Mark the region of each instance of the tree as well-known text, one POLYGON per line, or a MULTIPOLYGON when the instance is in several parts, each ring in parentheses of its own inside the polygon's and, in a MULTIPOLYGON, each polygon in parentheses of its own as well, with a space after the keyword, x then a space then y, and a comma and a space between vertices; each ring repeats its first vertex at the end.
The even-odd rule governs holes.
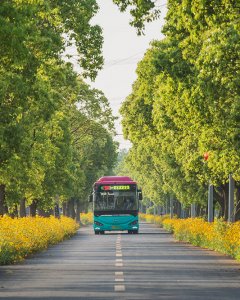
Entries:
MULTIPOLYGON (((85 84, 80 84, 70 64, 66 64, 61 58, 67 46, 72 43, 76 45, 79 55, 79 62, 82 69, 82 76, 88 76, 94 78, 103 61, 101 53, 102 41, 101 28, 96 25, 91 25, 91 20, 99 8, 94 0, 76 1, 27 1, 21 2, 4 0, 0 8, 0 37, 3 42, 0 48, 0 87, 0 103, 1 109, 0 136, 0 214, 3 214, 6 201, 10 207, 27 198, 29 204, 33 202, 44 208, 50 206, 60 185, 53 185, 54 181, 51 175, 59 173, 66 175, 73 162, 73 155, 70 117, 69 113, 80 99, 86 106, 97 105, 98 100, 106 111, 100 116, 106 119, 98 121, 106 125, 106 120, 111 114, 106 100, 101 92, 93 91, 88 101, 81 99, 81 93, 90 94, 85 84), (65 171, 60 169, 59 161, 64 163, 65 171)), ((110 120, 109 127, 113 126, 110 120)))
POLYGON ((121 12, 123 12, 130 8, 130 13, 133 18, 130 22, 130 25, 134 26, 137 30, 137 32, 139 35, 144 33, 145 25, 146 22, 150 22, 158 18, 160 14, 160 12, 159 8, 154 5, 156 1, 150 0, 119 0, 113 0, 114 3, 118 5, 121 12))
POLYGON ((168 1, 168 12, 163 32, 167 37, 163 40, 152 44, 151 48, 147 51, 143 60, 139 63, 137 71, 138 77, 133 87, 133 92, 126 100, 122 108, 124 132, 133 144, 134 151, 141 149, 133 160, 138 160, 143 151, 149 153, 151 160, 146 155, 147 163, 142 160, 143 165, 153 161, 151 168, 156 168, 162 174, 164 191, 173 193, 182 203, 189 203, 193 201, 203 202, 209 180, 217 186, 217 190, 222 196, 217 199, 222 207, 222 212, 226 218, 227 185, 228 175, 231 171, 237 181, 239 174, 239 150, 237 118, 236 110, 239 106, 239 89, 234 78, 238 78, 239 44, 239 8, 237 4, 230 1, 223 1, 221 6, 212 2, 168 1), (210 153, 208 162, 203 164, 203 154, 206 150, 210 153))

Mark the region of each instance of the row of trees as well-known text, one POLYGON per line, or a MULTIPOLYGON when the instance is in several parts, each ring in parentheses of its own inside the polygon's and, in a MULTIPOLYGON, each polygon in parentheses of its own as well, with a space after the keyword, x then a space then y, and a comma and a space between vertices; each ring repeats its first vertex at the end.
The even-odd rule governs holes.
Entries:
POLYGON ((195 1, 185 0, 169 0, 167 4, 168 8, 166 23, 163 29, 165 37, 162 41, 154 41, 137 68, 137 79, 133 86, 132 91, 123 104, 121 110, 125 137, 129 139, 133 145, 122 166, 123 172, 129 172, 142 186, 144 194, 157 204, 165 203, 171 197, 177 199, 185 206, 195 203, 206 207, 207 199, 207 187, 209 183, 215 185, 215 200, 220 211, 220 215, 227 218, 228 178, 230 172, 237 183, 236 196, 236 209, 239 215, 239 205, 240 195, 239 191, 240 171, 240 129, 239 125, 240 97, 239 83, 240 79, 240 8, 237 1, 227 0, 195 1))
POLYGON ((100 90, 92 89, 83 81, 83 77, 94 79, 103 62, 101 53, 102 43, 102 33, 100 27, 91 23, 92 18, 99 8, 94 0, 77 1, 41 0, 2 0, 0 6, 0 111, 0 215, 7 213, 16 215, 20 206, 20 216, 24 216, 26 212, 25 205, 30 205, 31 215, 36 215, 36 208, 42 215, 52 209, 55 204, 62 204, 65 213, 74 217, 74 202, 78 217, 81 205, 83 207, 93 182, 100 176, 104 174, 109 174, 116 160, 117 146, 112 137, 114 133, 113 124, 114 120, 108 101, 100 90), (81 77, 75 73, 71 64, 64 60, 66 48, 72 45, 76 46, 82 72, 81 77))

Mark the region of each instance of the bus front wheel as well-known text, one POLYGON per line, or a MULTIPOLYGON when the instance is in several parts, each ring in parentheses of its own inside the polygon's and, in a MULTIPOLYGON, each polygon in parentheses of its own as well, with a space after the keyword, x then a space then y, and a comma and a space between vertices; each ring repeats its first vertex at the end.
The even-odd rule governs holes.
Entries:
POLYGON ((99 234, 99 231, 94 231, 96 236, 97 235, 99 234))
POLYGON ((138 230, 128 230, 128 234, 138 234, 138 230))

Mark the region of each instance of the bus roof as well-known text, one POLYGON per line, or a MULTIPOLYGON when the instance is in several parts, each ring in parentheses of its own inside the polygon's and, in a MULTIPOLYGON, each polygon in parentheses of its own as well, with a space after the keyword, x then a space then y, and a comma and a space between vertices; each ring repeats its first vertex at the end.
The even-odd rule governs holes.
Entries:
POLYGON ((135 184, 137 183, 130 178, 131 177, 125 176, 103 176, 105 177, 101 177, 96 183, 97 184, 135 184))

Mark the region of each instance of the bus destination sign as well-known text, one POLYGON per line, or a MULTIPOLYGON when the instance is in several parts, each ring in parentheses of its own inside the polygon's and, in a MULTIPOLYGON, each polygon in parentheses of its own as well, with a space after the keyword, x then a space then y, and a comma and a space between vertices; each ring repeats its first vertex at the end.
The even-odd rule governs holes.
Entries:
POLYGON ((119 190, 131 190, 131 189, 130 185, 105 185, 107 186, 102 186, 99 188, 103 191, 119 190))

